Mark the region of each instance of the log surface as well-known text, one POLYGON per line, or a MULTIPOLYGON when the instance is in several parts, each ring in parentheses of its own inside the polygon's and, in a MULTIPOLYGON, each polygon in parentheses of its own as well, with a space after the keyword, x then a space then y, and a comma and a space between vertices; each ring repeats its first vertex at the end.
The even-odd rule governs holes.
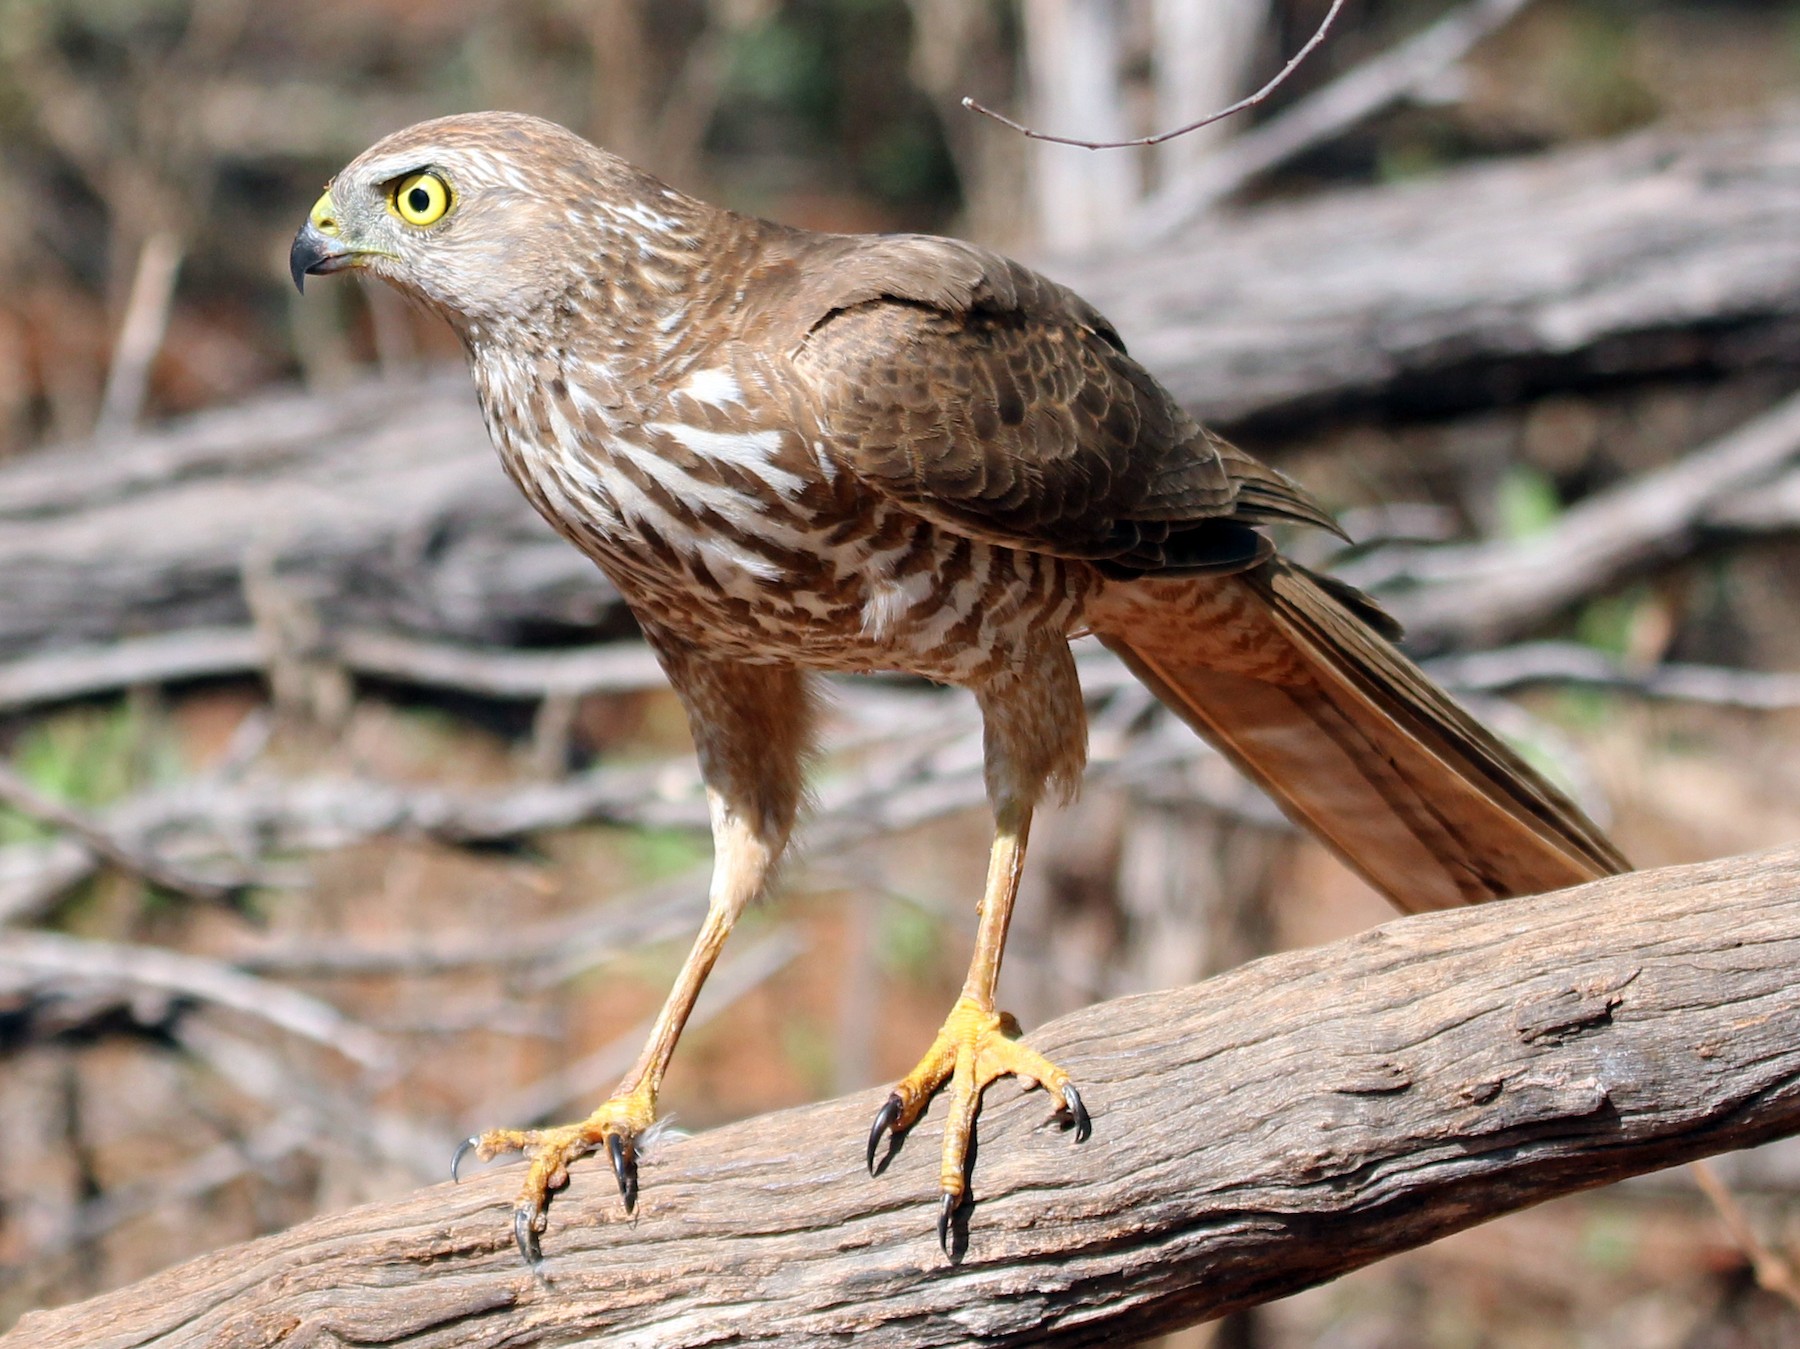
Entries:
POLYGON ((1064 1017, 1030 1038, 1074 1073, 1094 1114, 1094 1137, 1082 1146, 1048 1122, 1045 1097, 997 1084, 980 1123, 973 1203, 957 1227, 955 1264, 938 1252, 932 1222, 941 1107, 930 1112, 874 1179, 863 1172, 863 1138, 880 1090, 662 1143, 644 1158, 639 1213, 627 1221, 603 1162, 589 1160, 553 1205, 541 1275, 519 1265, 507 1217, 517 1173, 505 1170, 332 1216, 187 1263, 88 1303, 29 1315, 1 1342, 9 1349, 378 1344, 417 1346, 696 1345, 1092 1345, 1121 1343, 1295 1291, 1394 1252, 1548 1198, 1800 1129, 1800 848, 1622 877, 1547 896, 1402 919, 1327 947, 1266 958, 1191 989, 1131 997, 1064 1017))
MULTIPOLYGON (((1681 135, 1661 132, 1515 162, 1464 168, 1418 184, 1332 193, 1213 219, 1170 242, 1102 262, 1050 266, 1113 317, 1138 357, 1201 417, 1227 428, 1251 423, 1276 432, 1296 421, 1378 407, 1391 415, 1502 403, 1538 388, 1681 373, 1707 375, 1764 362, 1800 368, 1800 114, 1763 125, 1681 135)), ((357 626, 501 645, 622 630, 629 620, 598 573, 540 523, 498 470, 465 375, 453 372, 311 396, 286 394, 105 445, 65 446, 0 464, 0 660, 146 634, 212 629, 212 647, 189 660, 190 673, 239 671, 246 665, 244 570, 260 566, 291 577, 326 634, 357 626)))

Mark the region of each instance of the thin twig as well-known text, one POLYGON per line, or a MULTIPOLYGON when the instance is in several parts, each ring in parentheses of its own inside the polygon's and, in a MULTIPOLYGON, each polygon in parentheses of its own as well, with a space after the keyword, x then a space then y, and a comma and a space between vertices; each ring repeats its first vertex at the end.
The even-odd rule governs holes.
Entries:
POLYGON ((1714 1167, 1706 1161, 1692 1163, 1690 1170, 1699 1187, 1712 1204, 1734 1241, 1750 1262, 1758 1286, 1800 1309, 1800 1280, 1791 1261, 1774 1251, 1763 1242, 1741 1206, 1714 1167))
POLYGON ((418 939, 389 946, 363 945, 340 934, 325 940, 251 944, 230 954, 232 967, 251 973, 296 978, 396 976, 414 978, 443 975, 471 969, 533 969, 539 976, 533 984, 543 987, 580 974, 614 954, 691 931, 705 909, 709 862, 648 886, 613 895, 602 906, 567 917, 513 927, 509 932, 480 931, 421 934, 418 939))
MULTIPOLYGON (((276 1051, 222 1017, 185 1017, 175 1021, 170 1034, 183 1051, 236 1091, 305 1126, 309 1150, 316 1156, 355 1156, 359 1170, 376 1157, 422 1181, 442 1177, 445 1140, 456 1132, 444 1121, 434 1122, 371 1100, 366 1085, 351 1090, 276 1051)), ((416 1110, 420 1102, 402 1094, 401 1100, 416 1110)))
POLYGON ((1597 687, 1632 693, 1643 697, 1767 712, 1800 707, 1800 674, 1744 670, 1688 663, 1635 666, 1600 650, 1573 642, 1531 642, 1487 651, 1438 657, 1423 663, 1427 673, 1457 693, 1498 692, 1539 684, 1597 687))
POLYGON ((147 988, 199 999, 263 1021, 326 1047, 372 1069, 387 1069, 394 1061, 385 1041, 321 1000, 232 969, 215 961, 154 947, 87 940, 54 933, 9 931, 0 934, 0 969, 41 979, 82 981, 147 988))
POLYGON ((1130 233, 1142 241, 1160 241, 1243 188, 1248 182, 1429 86, 1462 61, 1477 44, 1513 18, 1531 0, 1472 0, 1389 50, 1352 69, 1276 115, 1222 145, 1192 171, 1140 204, 1130 233))
MULTIPOLYGON (((640 642, 619 642, 566 650, 534 651, 473 646, 363 629, 351 629, 321 636, 323 651, 353 674, 428 688, 449 688, 486 697, 521 700, 665 688, 667 682, 651 650, 640 642)), ((266 656, 256 629, 249 627, 206 627, 121 639, 103 644, 69 647, 0 663, 0 712, 93 695, 135 685, 250 674, 262 670, 266 656)))
POLYGON ((153 850, 134 845, 85 812, 44 796, 9 768, 0 763, 0 802, 23 816, 74 836, 87 851, 108 863, 161 888, 206 903, 234 907, 253 882, 245 876, 220 881, 198 875, 157 855, 153 850))
POLYGON ((1416 641, 1432 644, 1504 640, 1582 599, 1601 593, 1625 574, 1688 553, 1714 508, 1766 483, 1800 456, 1800 394, 1794 394, 1674 463, 1594 495, 1566 511, 1551 527, 1525 538, 1434 549, 1403 548, 1362 558, 1337 569, 1352 584, 1375 590, 1416 641))
MULTIPOLYGON (((579 1098, 606 1090, 631 1066, 652 1031, 648 1020, 621 1033, 597 1050, 577 1060, 561 1064, 549 1074, 521 1088, 510 1090, 468 1110, 471 1127, 487 1127, 497 1120, 515 1124, 550 1118, 579 1098)), ((686 1024, 690 1031, 712 1020, 776 974, 804 952, 807 944, 794 932, 783 929, 729 958, 709 977, 686 1024)))
POLYGON ((1113 141, 1097 141, 1057 135, 1039 131, 1003 115, 971 97, 965 96, 960 101, 964 108, 995 120, 1029 138, 1045 142, 1095 150, 1154 146, 1190 133, 1261 104, 1288 79, 1295 69, 1324 41, 1346 0, 1332 0, 1330 8, 1317 29, 1275 77, 1254 93, 1221 110, 1172 130, 1137 138, 1113 141))

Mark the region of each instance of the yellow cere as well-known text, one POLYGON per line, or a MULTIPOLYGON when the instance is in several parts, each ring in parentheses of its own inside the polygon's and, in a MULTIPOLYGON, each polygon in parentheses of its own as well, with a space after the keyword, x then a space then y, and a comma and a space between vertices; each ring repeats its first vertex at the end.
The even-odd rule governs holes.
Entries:
POLYGON ((339 232, 334 203, 328 188, 316 202, 310 213, 310 219, 313 226, 326 235, 335 237, 339 232))
POLYGON ((417 173, 402 179, 395 190, 391 203, 393 211, 406 223, 416 226, 427 226, 435 223, 444 216, 450 206, 450 191, 445 181, 433 173, 417 173))

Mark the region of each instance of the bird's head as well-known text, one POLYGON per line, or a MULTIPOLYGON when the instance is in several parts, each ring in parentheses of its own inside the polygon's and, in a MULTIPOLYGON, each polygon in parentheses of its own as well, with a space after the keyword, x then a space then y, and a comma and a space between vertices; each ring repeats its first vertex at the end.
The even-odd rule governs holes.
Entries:
POLYGON ((292 243, 289 266, 297 287, 309 276, 359 268, 465 324, 529 315, 568 293, 603 265, 621 210, 630 213, 637 198, 667 193, 661 184, 558 125, 522 114, 489 112, 446 117, 413 125, 377 142, 335 176, 292 243))

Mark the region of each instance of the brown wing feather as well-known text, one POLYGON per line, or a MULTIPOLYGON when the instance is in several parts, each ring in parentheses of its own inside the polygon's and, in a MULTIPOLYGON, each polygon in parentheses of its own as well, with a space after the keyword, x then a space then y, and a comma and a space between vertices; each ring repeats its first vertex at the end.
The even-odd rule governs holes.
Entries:
POLYGON ((836 451, 858 476, 927 517, 985 539, 1063 556, 1094 559, 1116 572, 1237 569, 1265 556, 1268 548, 1249 526, 1274 520, 1297 520, 1333 528, 1330 517, 1292 481, 1203 430, 1127 352, 1112 326, 1075 294, 1020 265, 971 245, 923 236, 832 237, 816 242, 785 318, 795 331, 794 362, 816 389, 836 451))

